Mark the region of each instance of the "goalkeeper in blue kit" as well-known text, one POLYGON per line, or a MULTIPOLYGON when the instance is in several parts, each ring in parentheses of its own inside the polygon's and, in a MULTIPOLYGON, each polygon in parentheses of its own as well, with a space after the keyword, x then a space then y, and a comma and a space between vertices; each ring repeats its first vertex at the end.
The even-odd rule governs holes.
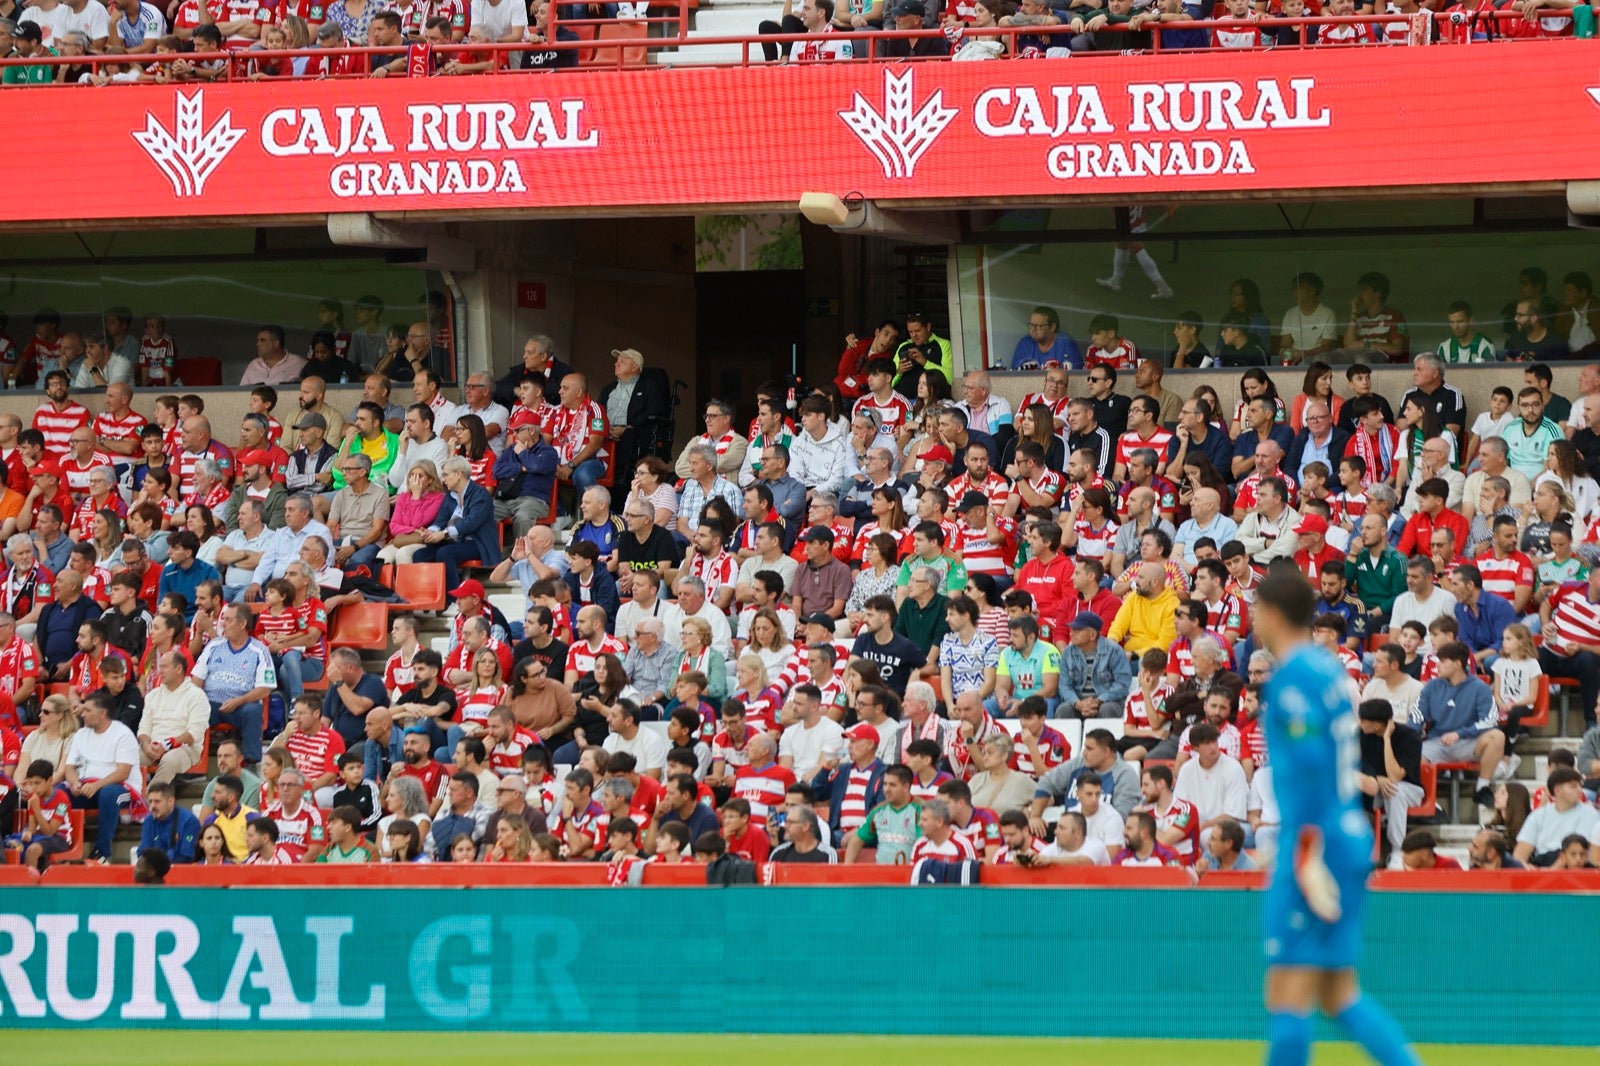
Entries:
POLYGON ((1263 692, 1264 716, 1277 802, 1281 810, 1281 843, 1265 898, 1266 1004, 1270 1016, 1267 1066, 1301 1066, 1309 1061, 1314 1008, 1337 1023, 1378 1062, 1390 1066, 1421 1064, 1395 1019, 1359 988, 1356 971, 1373 839, 1357 782, 1359 747, 1354 686, 1340 662, 1308 639, 1317 594, 1302 576, 1281 574, 1262 581, 1252 612, 1256 636, 1279 661, 1263 692))

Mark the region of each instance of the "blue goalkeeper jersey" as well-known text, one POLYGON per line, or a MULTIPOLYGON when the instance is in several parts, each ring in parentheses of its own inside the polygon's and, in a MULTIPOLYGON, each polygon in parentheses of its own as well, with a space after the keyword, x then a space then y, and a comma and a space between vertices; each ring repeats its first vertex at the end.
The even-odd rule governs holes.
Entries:
POLYGON ((1370 868, 1373 839, 1369 822, 1361 806, 1358 783, 1359 731, 1355 710, 1357 695, 1350 677, 1336 658, 1324 649, 1306 643, 1296 648, 1275 670, 1263 693, 1263 714, 1272 761, 1274 793, 1281 812, 1281 835, 1270 888, 1264 903, 1268 962, 1335 969, 1354 966, 1359 948, 1366 878, 1370 868), (1306 826, 1320 831, 1324 858, 1339 888, 1344 914, 1333 924, 1321 922, 1308 909, 1294 876, 1299 840, 1306 826))

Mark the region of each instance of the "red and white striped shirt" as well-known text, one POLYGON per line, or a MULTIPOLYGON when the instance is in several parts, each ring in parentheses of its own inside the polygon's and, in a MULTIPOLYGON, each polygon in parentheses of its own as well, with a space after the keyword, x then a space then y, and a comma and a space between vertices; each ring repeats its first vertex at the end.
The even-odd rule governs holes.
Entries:
POLYGON ((82 499, 89 491, 89 474, 95 468, 113 466, 113 458, 109 454, 94 450, 87 461, 80 461, 69 455, 58 460, 62 479, 71 495, 76 499, 82 499))
POLYGON ((866 793, 875 768, 875 762, 863 769, 851 765, 845 793, 841 801, 839 822, 840 832, 846 832, 855 829, 865 823, 867 811, 866 804, 866 793))
POLYGON ((1159 832, 1174 828, 1182 830, 1185 836, 1170 847, 1179 855, 1185 865, 1193 864, 1198 850, 1201 819, 1198 810, 1188 801, 1173 796, 1171 804, 1164 812, 1151 807, 1150 812, 1154 817, 1159 832))
POLYGON ((1091 344, 1086 354, 1084 366, 1086 370, 1099 366, 1110 366, 1120 371, 1134 369, 1140 359, 1136 345, 1129 338, 1117 338, 1121 342, 1110 349, 1091 344))
POLYGON ((490 712, 504 701, 507 688, 501 684, 492 684, 475 690, 465 686, 455 689, 458 722, 463 723, 473 722, 485 726, 490 712))
MULTIPOLYGON (((134 411, 130 410, 119 419, 108 412, 102 412, 95 416, 93 423, 94 432, 101 442, 130 441, 137 443, 141 432, 146 423, 146 418, 134 411)), ((131 462, 133 457, 123 457, 124 461, 131 462)))
MULTIPOLYGON (((575 409, 561 405, 555 408, 551 421, 550 436, 563 464, 570 464, 575 456, 597 435, 603 442, 607 434, 608 424, 604 410, 593 399, 585 399, 575 409)), ((605 459, 606 449, 604 443, 593 458, 605 459)))
MULTIPOLYGON (((1247 11, 1246 15, 1241 17, 1228 16, 1218 21, 1228 22, 1233 25, 1213 29, 1213 46, 1217 48, 1259 48, 1262 43, 1262 34, 1259 26, 1255 25, 1260 16, 1253 11, 1247 11)), ((1186 861, 1192 861, 1192 854, 1186 853, 1186 861)))
POLYGON ((898 430, 909 418, 911 411, 910 403, 898 393, 891 392, 890 399, 880 402, 875 395, 868 393, 856 401, 852 414, 870 410, 879 415, 880 423, 879 435, 893 438, 898 430))
MULTIPOLYGON (((1135 686, 1130 692, 1125 703, 1124 716, 1124 728, 1152 729, 1151 706, 1146 699, 1142 688, 1135 686)), ((1173 692, 1172 686, 1162 682, 1151 694, 1157 711, 1163 711, 1167 700, 1173 692)))
POLYGON ((1057 425, 1064 424, 1066 410, 1070 402, 1070 396, 1065 396, 1055 400, 1049 399, 1042 392, 1026 394, 1017 408, 1018 413, 1035 404, 1040 404, 1049 409, 1057 425))
POLYGON ((1514 602, 1517 587, 1522 586, 1531 589, 1534 583, 1534 567, 1529 557, 1520 551, 1513 551, 1503 559, 1497 558, 1492 549, 1474 560, 1482 576, 1483 590, 1500 596, 1508 602, 1514 602))
POLYGON ((175 457, 173 474, 178 484, 178 496, 186 498, 195 491, 194 474, 195 463, 203 459, 210 459, 216 462, 221 470, 222 478, 220 484, 224 483, 231 478, 233 471, 233 454, 225 445, 213 440, 200 452, 193 452, 184 447, 175 457))
POLYGON ((541 741, 536 733, 517 725, 510 740, 494 746, 489 753, 489 764, 498 776, 504 777, 512 773, 520 774, 522 770, 522 755, 528 748, 540 746, 541 741))
POLYGON ((91 418, 89 410, 83 405, 70 401, 63 407, 57 407, 53 401, 39 406, 32 419, 32 428, 39 430, 44 438, 44 453, 49 457, 60 458, 70 453, 70 434, 77 428, 89 425, 91 418))
POLYGON ((749 759, 746 750, 750 739, 760 730, 747 727, 744 737, 738 742, 733 741, 725 730, 714 733, 711 743, 713 760, 721 760, 727 768, 737 769, 749 765, 749 759))
POLYGON ((392 693, 410 688, 415 684, 415 676, 411 661, 415 654, 414 650, 411 657, 404 657, 401 651, 396 651, 387 660, 384 672, 385 689, 392 693))
MULTIPOLYGON (((1234 503, 1235 508, 1247 512, 1255 507, 1257 500, 1257 487, 1263 475, 1253 472, 1238 483, 1234 503)), ((1296 482, 1284 471, 1280 469, 1277 473, 1267 476, 1275 476, 1283 481, 1288 493, 1289 504, 1291 508, 1297 506, 1298 495, 1296 482)))
POLYGON ((327 774, 337 773, 337 759, 345 753, 345 745, 340 734, 329 728, 320 728, 314 735, 297 730, 289 735, 285 742, 285 746, 293 758, 295 768, 303 774, 309 783, 327 774))
POLYGON ((1074 522, 1074 531, 1077 538, 1075 553, 1079 559, 1089 558, 1104 560, 1107 556, 1118 529, 1117 523, 1108 518, 1098 529, 1091 526, 1087 519, 1079 518, 1074 522))
POLYGON ((1330 499, 1329 504, 1334 521, 1342 524, 1347 520, 1353 523, 1360 521, 1367 509, 1367 497, 1364 491, 1353 494, 1342 490, 1330 499))
POLYGON ((951 861, 976 860, 978 856, 971 841, 963 834, 952 827, 949 837, 942 843, 937 843, 928 837, 920 837, 913 846, 909 862, 914 863, 922 859, 929 858, 951 861))
POLYGON ((263 817, 273 820, 280 831, 275 851, 288 862, 301 862, 311 844, 322 844, 326 839, 325 820, 320 810, 313 804, 302 799, 297 812, 292 816, 287 814, 281 802, 274 803, 262 812, 263 817))
POLYGON ((254 635, 265 641, 268 637, 282 635, 291 635, 298 631, 299 617, 292 607, 286 606, 283 610, 276 612, 264 611, 255 618, 254 635))
MULTIPOLYGON (((1043 854, 1046 846, 1043 842, 1036 838, 1030 837, 1027 846, 1027 851, 1036 856, 1043 854)), ((1006 848, 995 858, 995 865, 1008 865, 1015 864, 1010 847, 1006 848)))
POLYGON ((1116 442, 1115 463, 1126 465, 1131 462, 1131 452, 1141 448, 1149 448, 1155 451, 1159 460, 1164 462, 1168 443, 1173 439, 1174 433, 1158 426, 1149 438, 1142 438, 1132 431, 1127 432, 1118 437, 1116 442))
POLYGON ((609 634, 602 636, 598 647, 592 648, 587 641, 577 641, 569 649, 564 670, 577 672, 580 678, 593 673, 595 661, 602 654, 609 653, 621 658, 627 654, 627 646, 623 641, 609 634))
POLYGON ((991 470, 989 474, 982 482, 974 482, 970 475, 964 472, 950 482, 946 488, 947 495, 953 505, 958 505, 965 494, 972 491, 979 491, 987 495, 991 508, 1003 505, 1011 493, 1011 482, 1004 475, 991 470))
POLYGON ((1008 537, 998 544, 988 541, 985 528, 971 526, 963 519, 957 523, 955 540, 951 547, 962 560, 969 575, 974 573, 1007 574, 1008 537))
POLYGON ((1071 758, 1072 747, 1063 734, 1046 725, 1042 730, 1037 740, 1041 765, 1035 766, 1032 755, 1024 739, 1025 729, 1017 734, 1010 763, 1012 769, 1032 777, 1037 777, 1071 758))
POLYGON ((1054 507, 1059 503, 1066 488, 1065 477, 1057 471, 1046 470, 1035 480, 1019 479, 1012 491, 1011 495, 1021 500, 1020 507, 1030 506, 1028 500, 1022 496, 1021 488, 1025 483, 1036 497, 1043 497, 1045 502, 1041 505, 1054 507))
POLYGON ((1237 596, 1226 593, 1216 604, 1205 600, 1204 605, 1207 612, 1206 628, 1219 633, 1225 633, 1230 630, 1242 635, 1249 631, 1249 615, 1247 605, 1237 596))
POLYGON ((1577 643, 1589 645, 1600 644, 1600 604, 1590 602, 1587 592, 1589 584, 1584 581, 1564 584, 1551 595, 1552 610, 1550 626, 1545 630, 1545 646, 1557 654, 1566 654, 1568 646, 1577 643))
POLYGON ((737 558, 729 552, 721 551, 714 557, 703 556, 697 550, 688 561, 684 569, 684 573, 699 578, 704 584, 707 596, 713 599, 720 588, 735 585, 739 566, 737 558))
POLYGON ((750 826, 765 833, 770 810, 783 804, 788 786, 796 782, 792 770, 774 763, 760 769, 756 769, 748 765, 738 768, 733 789, 734 796, 744 798, 751 806, 750 826))

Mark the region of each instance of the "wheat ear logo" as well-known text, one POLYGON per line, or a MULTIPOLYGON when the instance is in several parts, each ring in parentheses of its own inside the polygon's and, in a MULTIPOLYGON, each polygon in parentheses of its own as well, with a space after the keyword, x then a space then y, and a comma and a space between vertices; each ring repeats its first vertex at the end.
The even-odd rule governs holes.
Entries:
POLYGON ((131 134, 170 181, 177 197, 200 196, 208 178, 245 135, 245 130, 231 125, 231 111, 225 111, 209 129, 204 129, 203 90, 197 90, 191 96, 177 95, 175 132, 161 126, 153 114, 147 114, 147 127, 131 134))
POLYGON ((880 162, 887 178, 911 178, 918 162, 958 113, 957 109, 943 107, 942 89, 934 91, 920 107, 913 111, 913 72, 907 69, 902 75, 887 69, 884 74, 884 107, 881 114, 857 91, 852 109, 839 112, 840 117, 861 140, 880 162))

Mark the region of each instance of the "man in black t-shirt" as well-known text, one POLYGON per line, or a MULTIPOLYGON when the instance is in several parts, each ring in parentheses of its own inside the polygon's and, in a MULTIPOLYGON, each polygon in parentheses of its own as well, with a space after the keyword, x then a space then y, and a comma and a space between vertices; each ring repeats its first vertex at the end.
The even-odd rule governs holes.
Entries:
POLYGON ((1381 809, 1384 813, 1387 840, 1392 854, 1399 855, 1400 845, 1406 836, 1408 809, 1422 802, 1424 793, 1421 783, 1422 741, 1417 729, 1394 721, 1392 707, 1388 700, 1372 699, 1361 702, 1359 713, 1361 765, 1358 783, 1365 798, 1364 805, 1381 809))
POLYGON ((770 858, 771 862, 818 864, 837 864, 838 854, 820 840, 818 817, 812 809, 804 807, 794 807, 787 810, 783 827, 786 842, 771 853, 770 858))
POLYGON ((928 660, 929 650, 894 631, 899 611, 891 596, 882 595, 869 598, 864 605, 866 627, 851 646, 852 658, 864 658, 876 664, 884 684, 898 696, 904 696, 907 683, 928 660))
POLYGON ((559 676, 564 670, 569 647, 565 643, 553 637, 554 616, 550 609, 542 606, 533 606, 528 609, 524 624, 524 638, 513 647, 512 658, 514 663, 519 663, 530 657, 540 661, 551 676, 559 676))
POLYGON ((633 595, 632 576, 636 571, 649 570, 661 575, 664 584, 670 587, 683 557, 682 550, 669 532, 655 523, 653 504, 634 497, 628 501, 623 511, 624 532, 616 538, 616 579, 619 593, 623 596, 633 595))
POLYGON ((454 720, 457 706, 454 691, 440 681, 443 664, 440 654, 430 648, 421 648, 415 654, 411 663, 415 684, 402 692, 390 708, 398 725, 406 727, 419 722, 428 729, 431 749, 443 745, 446 739, 446 725, 454 720))

